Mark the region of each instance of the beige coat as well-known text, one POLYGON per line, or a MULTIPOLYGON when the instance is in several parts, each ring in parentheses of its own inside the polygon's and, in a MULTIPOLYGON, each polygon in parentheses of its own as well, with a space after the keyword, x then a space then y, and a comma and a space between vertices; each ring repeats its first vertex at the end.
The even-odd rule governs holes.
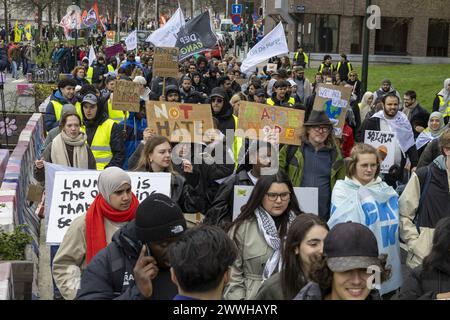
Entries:
MULTIPOLYGON (((413 221, 415 217, 417 209, 419 205, 420 195, 421 191, 419 178, 414 172, 399 199, 400 223, 400 238, 406 243, 408 250, 407 264, 410 268, 414 268, 422 264, 423 259, 429 254, 432 246, 432 241, 434 232, 434 228, 430 228, 420 227, 420 235, 413 221)), ((447 168, 447 176, 449 180, 449 187, 450 185, 450 172, 447 168)))
MULTIPOLYGON (((66 233, 53 261, 53 275, 56 285, 60 291, 64 299, 69 300, 73 300, 76 296, 81 278, 81 272, 86 268, 86 233, 85 214, 83 214, 72 221, 72 222, 66 233)), ((113 235, 118 229, 126 223, 116 223, 104 218, 104 220, 107 244, 110 243, 113 235)))
MULTIPOLYGON (((239 228, 236 233, 235 238, 238 248, 238 256, 231 268, 231 278, 229 283, 225 289, 224 298, 227 300, 246 300, 253 299, 256 295, 261 285, 263 271, 266 263, 273 253, 273 249, 268 246, 263 235, 260 231, 256 219, 245 221, 239 228)), ((234 232, 233 227, 228 234, 232 236, 234 232)))

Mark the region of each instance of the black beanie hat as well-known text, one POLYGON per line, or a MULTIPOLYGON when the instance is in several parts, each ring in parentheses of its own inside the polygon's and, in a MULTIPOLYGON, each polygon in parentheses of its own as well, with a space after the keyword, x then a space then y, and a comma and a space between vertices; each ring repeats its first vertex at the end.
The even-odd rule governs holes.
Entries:
POLYGON ((159 241, 181 235, 187 229, 186 221, 180 208, 172 199, 165 195, 158 193, 154 193, 148 197, 142 202, 139 205, 136 212, 135 222, 137 238, 144 243, 155 241, 159 241))

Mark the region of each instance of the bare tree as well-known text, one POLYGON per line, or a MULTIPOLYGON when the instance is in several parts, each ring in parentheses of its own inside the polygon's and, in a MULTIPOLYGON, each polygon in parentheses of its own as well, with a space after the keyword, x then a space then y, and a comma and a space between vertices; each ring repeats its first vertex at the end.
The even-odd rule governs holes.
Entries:
POLYGON ((9 27, 8 13, 9 3, 11 1, 7 0, 2 0, 4 8, 4 12, 5 30, 5 42, 8 43, 9 41, 9 32, 10 34, 9 27))

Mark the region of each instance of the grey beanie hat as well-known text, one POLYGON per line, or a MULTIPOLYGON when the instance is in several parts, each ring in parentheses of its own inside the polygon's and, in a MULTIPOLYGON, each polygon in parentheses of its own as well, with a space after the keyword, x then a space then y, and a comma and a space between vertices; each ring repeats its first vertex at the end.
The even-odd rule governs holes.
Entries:
POLYGON ((108 167, 100 173, 98 180, 98 187, 99 191, 107 202, 111 205, 109 197, 122 186, 125 184, 129 184, 131 187, 131 179, 129 175, 125 171, 118 167, 108 167))
POLYGON ((76 113, 76 108, 71 104, 64 104, 62 107, 61 114, 61 120, 66 113, 76 113))

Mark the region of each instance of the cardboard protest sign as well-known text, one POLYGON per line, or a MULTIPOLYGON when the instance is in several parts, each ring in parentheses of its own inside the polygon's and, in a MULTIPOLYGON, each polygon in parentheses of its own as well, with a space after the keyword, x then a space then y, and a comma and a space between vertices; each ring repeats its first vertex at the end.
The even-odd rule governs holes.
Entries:
POLYGON ((365 132, 364 143, 371 145, 376 148, 382 160, 380 171, 383 173, 388 173, 391 166, 394 165, 395 161, 396 136, 396 132, 378 131, 366 130, 365 132))
POLYGON ((154 52, 153 69, 153 75, 161 77, 172 77, 177 78, 179 70, 178 69, 178 61, 179 49, 177 48, 160 47, 156 47, 154 52))
MULTIPOLYGON (((66 232, 72 221, 77 217, 87 212, 88 209, 98 194, 98 176, 101 172, 92 170, 74 171, 56 171, 54 177, 54 183, 52 192, 51 203, 46 203, 50 208, 50 213, 48 222, 47 239, 47 244, 57 244, 61 243, 66 232)), ((132 191, 140 202, 151 194, 155 192, 161 193, 170 196, 170 187, 171 177, 170 173, 130 172, 127 173, 131 176, 132 186, 132 191)))
POLYGON ((193 142, 210 141, 204 134, 209 130, 213 130, 213 125, 212 114, 210 105, 202 104, 172 103, 166 102, 148 101, 146 105, 147 113, 147 119, 148 127, 152 129, 157 135, 161 135, 169 138, 171 142, 193 142))
POLYGON ((116 33, 115 31, 106 31, 106 46, 111 46, 115 43, 115 39, 116 33))
MULTIPOLYGON (((313 213, 318 215, 318 188, 300 187, 294 187, 294 191, 300 206, 300 209, 304 212, 313 213)), ((252 191, 255 186, 236 185, 238 186, 234 186, 233 218, 234 221, 237 218, 241 211, 241 207, 247 203, 252 191)))
POLYGON ((270 64, 267 64, 267 72, 273 72, 277 71, 277 64, 272 63, 268 63, 270 64))
POLYGON ((279 133, 279 142, 283 144, 297 145, 301 145, 301 141, 300 137, 302 132, 305 114, 304 110, 298 110, 291 108, 267 105, 244 101, 241 101, 239 109, 239 114, 238 129, 236 132, 236 136, 245 137, 251 139, 258 139, 262 140, 270 131, 272 129, 276 129, 279 133))
POLYGON ((142 86, 139 84, 131 81, 121 80, 115 80, 115 85, 114 92, 112 98, 112 110, 119 110, 135 112, 140 112, 140 94, 142 86))
POLYGON ((335 134, 337 137, 341 137, 347 111, 350 105, 349 103, 351 95, 352 89, 353 88, 332 85, 330 84, 319 84, 316 90, 316 95, 313 108, 315 110, 324 110, 332 123, 334 124, 335 134))

